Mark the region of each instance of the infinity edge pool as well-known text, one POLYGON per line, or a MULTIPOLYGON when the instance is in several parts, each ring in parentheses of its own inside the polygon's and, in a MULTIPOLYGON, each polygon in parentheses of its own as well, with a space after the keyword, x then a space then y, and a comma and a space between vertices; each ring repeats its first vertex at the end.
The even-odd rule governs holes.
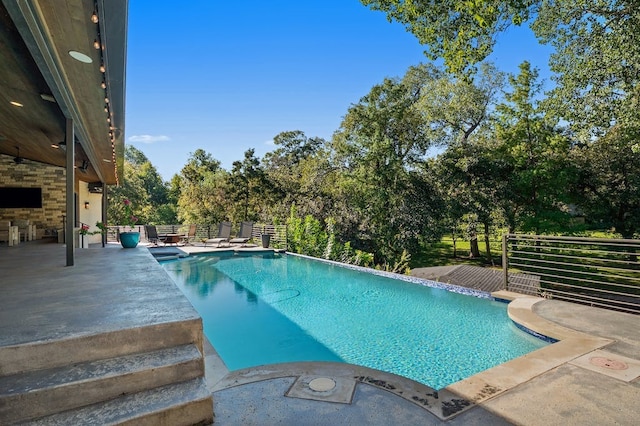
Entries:
MULTIPOLYGON (((562 327, 537 315, 533 310, 534 305, 546 299, 504 291, 500 291, 489 294, 479 291, 416 278, 403 276, 405 280, 419 284, 441 286, 446 289, 468 294, 508 302, 508 315, 515 324, 525 330, 557 342, 454 383, 438 391, 407 378, 390 373, 346 363, 318 362, 301 362, 270 365, 229 372, 209 341, 205 346, 205 363, 207 384, 212 392, 228 388, 279 377, 331 377, 363 383, 381 388, 416 404, 443 420, 447 420, 476 405, 482 403, 561 365, 613 342, 612 340, 594 336, 562 327)), ((193 254, 214 251, 210 250, 193 250, 193 254)), ((248 249, 234 251, 265 251, 248 249)), ((350 265, 346 267, 357 269, 361 267, 350 265)), ((389 273, 374 271, 382 275, 389 273)), ((397 279, 397 274, 390 274, 397 279)))

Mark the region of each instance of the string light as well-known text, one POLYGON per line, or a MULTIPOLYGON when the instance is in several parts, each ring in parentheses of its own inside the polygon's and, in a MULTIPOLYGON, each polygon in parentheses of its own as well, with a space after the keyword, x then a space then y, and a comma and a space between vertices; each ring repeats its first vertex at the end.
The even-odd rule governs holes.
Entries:
MULTIPOLYGON (((113 116, 110 110, 108 93, 106 80, 103 76, 100 86, 105 90, 105 96, 104 100, 105 104, 104 110, 107 115, 107 122, 109 126, 108 136, 111 142, 112 150, 112 154, 116 184, 119 185, 118 169, 115 142, 114 128, 111 124, 113 116)), ((97 32, 97 37, 94 41, 94 47, 96 50, 100 50, 100 63, 99 70, 102 74, 106 74, 106 67, 104 63, 104 53, 106 46, 101 41, 100 29, 98 27, 97 32)), ((98 24, 99 20, 99 16, 97 12, 97 4, 94 2, 94 10, 91 16, 91 22, 98 24)))
POLYGON ((92 23, 97 24, 99 21, 99 19, 95 5, 94 6, 94 10, 90 18, 92 23))

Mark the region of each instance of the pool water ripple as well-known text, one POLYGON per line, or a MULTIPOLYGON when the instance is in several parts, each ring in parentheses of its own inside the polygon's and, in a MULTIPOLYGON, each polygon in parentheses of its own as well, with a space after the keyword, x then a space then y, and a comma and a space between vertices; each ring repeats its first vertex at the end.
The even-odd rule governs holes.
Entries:
POLYGON ((203 317, 205 333, 229 368, 233 370, 271 363, 301 361, 342 361, 395 373, 439 389, 459 380, 542 347, 548 344, 519 330, 507 317, 506 304, 394 279, 295 256, 271 255, 234 255, 227 258, 210 255, 195 256, 188 261, 180 260, 161 262, 165 268, 203 317))

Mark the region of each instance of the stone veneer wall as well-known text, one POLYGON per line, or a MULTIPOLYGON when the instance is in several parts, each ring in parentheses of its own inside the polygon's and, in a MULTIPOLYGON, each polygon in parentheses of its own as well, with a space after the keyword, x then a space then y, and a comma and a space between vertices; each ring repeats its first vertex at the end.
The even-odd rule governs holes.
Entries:
POLYGON ((0 220, 28 219, 37 226, 38 239, 51 230, 63 228, 63 216, 66 210, 65 201, 65 194, 66 188, 64 168, 26 160, 19 165, 14 163, 12 156, 0 155, 0 186, 9 187, 42 187, 42 208, 0 208, 0 220))

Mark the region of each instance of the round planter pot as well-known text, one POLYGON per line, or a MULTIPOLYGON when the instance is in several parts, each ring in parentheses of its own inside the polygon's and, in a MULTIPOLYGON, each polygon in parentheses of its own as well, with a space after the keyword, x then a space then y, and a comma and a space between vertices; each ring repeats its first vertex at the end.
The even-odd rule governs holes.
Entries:
POLYGON ((123 248, 135 248, 138 244, 140 240, 140 232, 123 232, 119 234, 121 244, 123 248))

